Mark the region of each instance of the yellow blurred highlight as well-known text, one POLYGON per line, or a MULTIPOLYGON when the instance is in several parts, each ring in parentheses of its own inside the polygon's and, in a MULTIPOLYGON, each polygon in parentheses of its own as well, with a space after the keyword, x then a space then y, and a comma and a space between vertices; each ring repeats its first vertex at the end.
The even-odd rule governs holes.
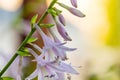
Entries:
POLYGON ((20 8, 23 2, 23 0, 0 0, 0 8, 5 9, 3 10, 11 11, 11 12, 15 11, 20 8))

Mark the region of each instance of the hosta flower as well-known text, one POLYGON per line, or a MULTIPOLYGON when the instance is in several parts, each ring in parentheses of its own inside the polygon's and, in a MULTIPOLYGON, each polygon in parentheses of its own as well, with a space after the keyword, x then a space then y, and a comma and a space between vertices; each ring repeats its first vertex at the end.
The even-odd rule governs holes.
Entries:
POLYGON ((66 59, 66 53, 65 52, 68 51, 73 51, 77 49, 75 48, 70 48, 63 46, 65 44, 63 43, 54 42, 51 38, 44 34, 44 32, 40 29, 38 25, 35 25, 35 27, 38 31, 39 33, 42 37, 44 43, 44 47, 42 48, 45 48, 45 52, 49 51, 47 50, 52 50, 56 56, 57 58, 57 56, 64 60, 66 59), (63 52, 63 51, 64 51, 64 52, 63 52))
POLYGON ((46 79, 50 79, 50 78, 54 80, 62 80, 60 79, 64 80, 64 77, 63 75, 66 71, 66 73, 79 74, 76 70, 74 70, 70 64, 67 64, 58 60, 58 58, 54 59, 56 60, 50 61, 49 61, 43 58, 47 58, 43 56, 45 54, 38 55, 31 49, 29 49, 30 53, 35 57, 35 61, 37 62, 37 67, 33 73, 25 79, 27 80, 31 80, 36 77, 38 76, 38 80, 44 80, 46 77, 46 79))
POLYGON ((56 20, 55 19, 56 26, 59 33, 64 39, 66 41, 71 41, 73 39, 70 38, 63 25, 56 20))
POLYGON ((59 21, 65 26, 66 24, 65 20, 62 14, 59 14, 58 17, 59 21))
POLYGON ((64 58, 61 60, 66 60, 67 59, 66 55, 66 51, 73 51, 77 49, 75 48, 69 48, 64 46, 64 44, 65 44, 67 43, 62 43, 57 37, 54 33, 52 29, 53 28, 50 28, 48 29, 51 34, 52 35, 55 42, 60 44, 62 45, 58 46, 61 50, 61 53, 64 53, 64 58))
POLYGON ((77 8, 77 0, 70 0, 72 5, 77 8))
POLYGON ((85 15, 80 11, 74 8, 68 6, 62 3, 58 3, 60 6, 66 9, 71 13, 76 16, 81 17, 85 17, 85 15))

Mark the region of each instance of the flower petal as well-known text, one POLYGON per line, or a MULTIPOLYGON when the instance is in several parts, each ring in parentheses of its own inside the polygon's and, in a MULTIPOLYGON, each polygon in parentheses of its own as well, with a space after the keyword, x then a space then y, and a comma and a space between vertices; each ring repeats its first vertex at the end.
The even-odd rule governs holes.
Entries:
POLYGON ((63 62, 61 62, 60 64, 60 68, 61 67, 66 71, 64 72, 75 74, 79 74, 76 70, 72 68, 72 66, 63 62))
POLYGON ((60 49, 67 51, 73 51, 77 49, 78 48, 71 48, 64 46, 59 46, 60 49))
POLYGON ((38 53, 37 55, 32 49, 28 48, 29 52, 36 58, 38 57, 38 53))
POLYGON ((65 76, 64 73, 57 73, 58 77, 58 79, 56 80, 65 80, 65 76))
POLYGON ((43 74, 41 70, 42 69, 39 69, 38 76, 38 80, 44 80, 43 74))
POLYGON ((51 38, 46 35, 45 34, 36 23, 35 28, 36 28, 43 39, 44 45, 49 48, 51 48, 54 44, 54 43, 51 38))

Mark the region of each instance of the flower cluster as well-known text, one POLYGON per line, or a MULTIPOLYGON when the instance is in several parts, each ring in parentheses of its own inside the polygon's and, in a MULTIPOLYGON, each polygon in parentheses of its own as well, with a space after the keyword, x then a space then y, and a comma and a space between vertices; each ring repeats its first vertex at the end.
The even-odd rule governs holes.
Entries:
MULTIPOLYGON (((29 52, 36 58, 32 61, 35 61, 37 64, 35 71, 25 79, 27 80, 31 80, 37 76, 38 76, 38 80, 46 80, 50 79, 55 80, 65 80, 64 73, 79 74, 70 64, 65 63, 65 59, 66 60, 68 59, 66 53, 68 51, 73 51, 77 49, 75 48, 70 48, 65 46, 65 45, 67 42, 68 41, 72 41, 72 40, 65 29, 64 25, 65 26, 66 25, 65 20, 62 14, 60 13, 63 12, 58 9, 54 7, 55 8, 53 8, 47 11, 52 15, 52 16, 55 22, 57 30, 61 36, 64 40, 65 42, 62 43, 59 39, 55 34, 53 29, 49 27, 48 30, 50 33, 52 37, 53 38, 51 38, 44 33, 41 28, 41 26, 36 23, 33 25, 36 30, 38 31, 41 36, 43 40, 44 44, 43 48, 41 48, 37 45, 32 43, 29 44, 32 46, 42 54, 38 55, 35 51, 30 48, 28 48, 29 52)), ((83 13, 76 9, 75 8, 77 8, 77 0, 71 0, 71 2, 74 8, 70 7, 62 3, 56 2, 57 4, 66 9, 73 14, 79 17, 84 17, 85 15, 83 13)))

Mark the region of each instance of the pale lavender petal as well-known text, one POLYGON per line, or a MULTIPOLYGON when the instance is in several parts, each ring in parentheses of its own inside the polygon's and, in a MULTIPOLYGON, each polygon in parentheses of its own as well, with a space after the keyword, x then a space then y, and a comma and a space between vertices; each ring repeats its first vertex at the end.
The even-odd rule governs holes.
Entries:
POLYGON ((53 75, 54 79, 58 79, 58 77, 56 73, 51 67, 47 66, 45 66, 46 69, 48 73, 49 77, 53 78, 52 77, 53 75))
POLYGON ((53 69, 53 70, 59 73, 62 73, 66 71, 62 69, 64 68, 62 68, 58 65, 47 64, 53 69))
POLYGON ((59 20, 65 27, 66 23, 65 19, 62 14, 59 14, 58 17, 59 20))
POLYGON ((32 49, 28 48, 29 52, 36 58, 38 57, 38 53, 37 55, 32 49))
POLYGON ((42 52, 42 50, 38 45, 30 43, 30 45, 31 45, 40 52, 42 52))
POLYGON ((19 75, 18 74, 16 80, 21 80, 21 76, 19 75))
POLYGON ((29 80, 33 79, 38 75, 39 69, 37 68, 32 74, 25 79, 25 80, 29 80))
POLYGON ((58 29, 59 34, 63 37, 65 41, 71 41, 71 39, 68 34, 64 28, 62 24, 61 24, 56 21, 57 31, 58 29))
POLYGON ((46 65, 47 61, 44 60, 41 56, 41 54, 37 59, 37 61, 38 65, 42 67, 46 65))
POLYGON ((57 73, 57 74, 59 78, 55 80, 65 80, 65 77, 64 73, 57 73))
POLYGON ((57 56, 58 56, 63 60, 67 59, 66 58, 66 53, 60 49, 59 49, 55 47, 52 48, 54 52, 56 55, 57 56))
POLYGON ((71 48, 64 46, 59 46, 60 49, 67 51, 73 51, 77 49, 78 48, 71 48))
POLYGON ((55 34, 53 29, 51 28, 48 29, 51 34, 53 38, 56 43, 62 43, 60 41, 55 34))
POLYGON ((77 0, 70 0, 72 5, 76 8, 77 8, 77 0))
POLYGON ((61 67, 66 71, 64 72, 75 74, 79 74, 75 69, 74 70, 70 64, 67 64, 63 62, 61 62, 60 64, 60 68, 61 67))
POLYGON ((38 76, 38 80, 44 80, 43 74, 41 70, 42 69, 39 69, 38 76))
POLYGON ((41 36, 42 36, 44 44, 46 47, 51 48, 54 44, 54 43, 51 39, 51 38, 46 35, 45 34, 36 23, 35 27, 38 31, 41 36))
POLYGON ((55 36, 54 29, 52 28, 50 28, 48 29, 53 38, 55 42, 59 41, 59 40, 56 35, 55 36))

